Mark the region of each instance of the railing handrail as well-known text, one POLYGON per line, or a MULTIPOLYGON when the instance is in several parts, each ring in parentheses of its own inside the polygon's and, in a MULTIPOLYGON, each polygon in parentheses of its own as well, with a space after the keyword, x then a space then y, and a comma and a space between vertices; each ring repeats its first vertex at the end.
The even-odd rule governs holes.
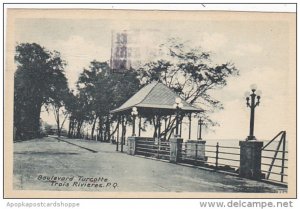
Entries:
POLYGON ((282 134, 286 132, 287 131, 280 131, 277 135, 270 140, 265 146, 263 146, 261 150, 263 150, 267 147, 278 137, 282 134))
POLYGON ((241 149, 239 147, 235 147, 227 146, 223 146, 219 145, 220 148, 224 148, 235 149, 241 149))
POLYGON ((262 158, 273 159, 281 160, 288 161, 288 159, 284 159, 275 157, 263 156, 261 156, 262 158))
POLYGON ((273 152, 281 152, 288 153, 288 151, 284 151, 278 150, 279 151, 275 150, 265 149, 262 151, 273 152))
MULTIPOLYGON (((223 148, 234 149, 240 149, 240 147, 232 146, 225 146, 219 145, 219 148, 223 148)), ((211 147, 215 148, 217 146, 215 145, 204 145, 207 147, 211 147)))
MULTIPOLYGON (((261 163, 261 165, 270 166, 272 164, 268 163, 261 163)), ((274 164, 274 165, 272 166, 281 168, 283 166, 279 165, 274 164)), ((289 168, 286 166, 284 166, 284 168, 289 168)))

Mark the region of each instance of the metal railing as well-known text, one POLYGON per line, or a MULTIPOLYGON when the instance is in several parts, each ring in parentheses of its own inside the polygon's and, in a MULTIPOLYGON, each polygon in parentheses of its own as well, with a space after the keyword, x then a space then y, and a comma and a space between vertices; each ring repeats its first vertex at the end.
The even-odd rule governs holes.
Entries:
MULTIPOLYGON (((220 170, 237 174, 239 173, 240 163, 240 147, 236 146, 227 146, 225 142, 226 147, 217 142, 216 145, 211 144, 182 142, 178 144, 179 148, 179 153, 178 157, 180 162, 198 166, 206 167, 217 170, 220 170)), ((288 168, 287 164, 288 160, 288 152, 286 149, 286 131, 281 131, 262 148, 261 163, 261 172, 265 174, 265 180, 279 182, 286 184, 287 172, 288 168), (279 140, 275 141, 279 138, 279 140)), ((148 157, 152 157, 161 159, 170 160, 170 142, 156 139, 143 137, 136 140, 136 154, 148 157)), ((211 140, 206 140, 207 142, 211 140)))
POLYGON ((201 144, 199 144, 195 143, 193 148, 188 148, 187 142, 183 142, 185 143, 182 143, 182 149, 180 159, 184 162, 192 164, 201 165, 212 168, 218 170, 224 170, 230 172, 236 173, 239 167, 239 161, 240 161, 239 157, 240 155, 239 153, 240 147, 220 146, 218 142, 216 145, 205 145, 204 144, 202 148, 201 144), (203 155, 199 157, 198 153, 205 153, 205 157, 203 155), (205 151, 201 150, 205 146, 205 151))
POLYGON ((214 156, 209 156, 208 154, 208 158, 216 159, 215 160, 215 164, 213 165, 217 168, 215 169, 222 169, 235 172, 239 168, 240 156, 239 150, 241 149, 239 147, 225 146, 221 146, 220 147, 219 142, 215 145, 217 146, 206 145, 208 146, 206 147, 215 148, 215 150, 211 150, 211 152, 208 148, 207 152, 209 152, 215 154, 214 156))
POLYGON ((288 166, 286 165, 288 160, 288 151, 286 151, 286 131, 281 131, 271 140, 262 148, 262 172, 266 173, 266 179, 268 180, 279 181, 283 183, 288 183, 284 180, 288 176, 287 173, 288 166), (276 141, 277 138, 280 141, 276 141), (277 142, 277 147, 275 143, 276 143, 277 142), (273 144, 273 149, 272 147, 273 144))

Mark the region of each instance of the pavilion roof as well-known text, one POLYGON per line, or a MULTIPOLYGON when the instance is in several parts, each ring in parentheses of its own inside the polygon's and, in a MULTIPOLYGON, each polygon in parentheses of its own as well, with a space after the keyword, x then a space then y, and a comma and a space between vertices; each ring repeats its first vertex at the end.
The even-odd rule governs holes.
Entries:
MULTIPOLYGON (((176 110, 173 106, 177 97, 180 97, 174 91, 165 85, 159 82, 154 81, 141 89, 129 99, 122 105, 118 108, 111 111, 111 113, 123 113, 131 111, 132 107, 137 107, 139 112, 142 111, 158 111, 162 113, 168 113, 168 114, 172 113, 176 110)), ((188 113, 197 112, 202 112, 203 110, 199 108, 193 106, 186 101, 182 100, 183 107, 182 107, 181 111, 188 113)))

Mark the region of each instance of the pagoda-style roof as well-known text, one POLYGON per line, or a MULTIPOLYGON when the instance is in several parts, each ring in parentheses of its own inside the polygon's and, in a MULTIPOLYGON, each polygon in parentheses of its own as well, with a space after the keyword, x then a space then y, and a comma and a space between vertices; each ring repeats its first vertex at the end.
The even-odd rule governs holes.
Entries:
MULTIPOLYGON (((154 112, 167 115, 174 114, 175 110, 174 106, 175 100, 178 96, 175 92, 165 85, 159 82, 155 81, 147 85, 141 89, 134 95, 118 108, 110 112, 113 113, 125 113, 130 114, 132 108, 137 107, 140 114, 150 112, 154 112)), ((198 112, 202 112, 203 110, 193 106, 186 101, 182 100, 183 107, 181 109, 182 112, 187 113, 198 112)))

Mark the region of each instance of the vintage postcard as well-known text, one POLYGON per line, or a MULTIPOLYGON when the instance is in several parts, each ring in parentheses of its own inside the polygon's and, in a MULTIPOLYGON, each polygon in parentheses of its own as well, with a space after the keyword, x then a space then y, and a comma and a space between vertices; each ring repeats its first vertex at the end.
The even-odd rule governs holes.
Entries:
POLYGON ((225 198, 295 198, 296 192, 296 13, 266 12, 164 11, 78 9, 7 9, 5 50, 4 171, 4 197, 9 198, 225 198))

